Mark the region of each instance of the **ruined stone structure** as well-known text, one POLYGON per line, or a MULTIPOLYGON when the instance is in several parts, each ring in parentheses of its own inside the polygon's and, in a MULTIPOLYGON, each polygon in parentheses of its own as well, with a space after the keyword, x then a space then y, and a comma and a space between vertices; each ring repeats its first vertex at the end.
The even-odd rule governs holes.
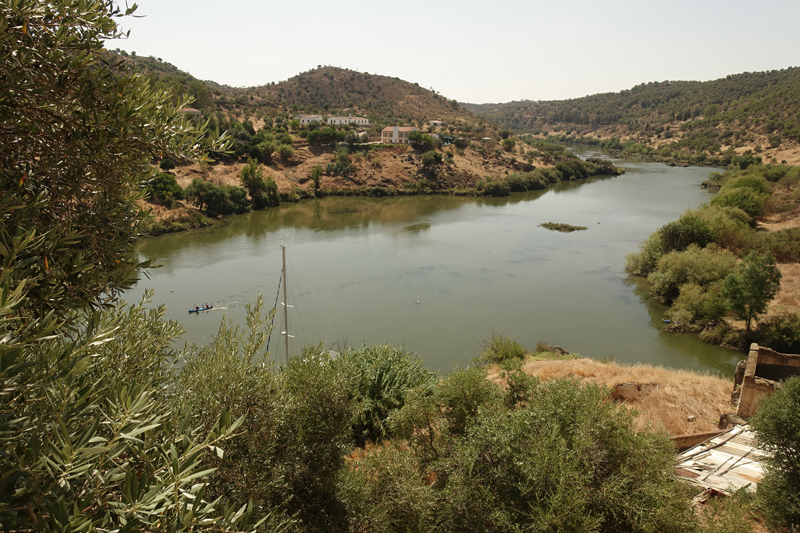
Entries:
POLYGON ((792 376, 800 376, 800 355, 788 354, 782 354, 754 343, 750 347, 748 360, 740 361, 736 368, 734 390, 732 397, 732 404, 737 405, 737 416, 747 418, 756 412, 759 398, 772 393, 781 387, 780 382, 792 376))

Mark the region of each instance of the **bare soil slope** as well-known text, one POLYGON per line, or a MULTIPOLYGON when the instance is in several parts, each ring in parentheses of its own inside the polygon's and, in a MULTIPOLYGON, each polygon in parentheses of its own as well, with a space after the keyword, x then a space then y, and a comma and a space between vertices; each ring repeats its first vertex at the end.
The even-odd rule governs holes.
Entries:
MULTIPOLYGON (((316 164, 323 169, 320 185, 321 189, 354 189, 377 186, 401 189, 410 181, 424 179, 428 181, 433 189, 442 189, 474 187, 476 182, 487 177, 502 177, 511 172, 529 170, 550 165, 541 161, 534 161, 533 167, 522 161, 514 161, 514 155, 503 152, 499 154, 492 151, 483 156, 477 148, 467 148, 462 155, 457 155, 455 148, 448 147, 440 152, 453 154, 452 161, 444 158, 442 163, 427 168, 422 165, 421 153, 406 145, 389 146, 379 150, 372 150, 367 157, 357 153, 350 157, 355 171, 346 178, 331 175, 324 172, 328 164, 336 161, 332 146, 310 146, 303 140, 299 140, 294 144, 295 156, 289 161, 276 160, 272 167, 265 168, 265 176, 271 176, 275 181, 281 193, 291 193, 294 186, 312 190, 311 173, 316 164)), ((181 187, 187 187, 196 177, 217 184, 240 185, 239 178, 244 162, 220 163, 206 166, 192 165, 177 168, 172 171, 181 187)))
MULTIPOLYGON (((733 385, 732 379, 724 379, 714 375, 640 364, 630 366, 613 363, 604 363, 590 359, 568 360, 528 360, 522 370, 544 380, 571 377, 581 381, 611 388, 625 383, 652 384, 640 398, 622 401, 623 405, 637 412, 635 426, 641 430, 649 426, 666 431, 672 436, 682 434, 715 431, 721 415, 733 411, 730 402, 733 385)), ((500 369, 495 367, 489 370, 489 379, 497 383, 503 384, 500 369)))

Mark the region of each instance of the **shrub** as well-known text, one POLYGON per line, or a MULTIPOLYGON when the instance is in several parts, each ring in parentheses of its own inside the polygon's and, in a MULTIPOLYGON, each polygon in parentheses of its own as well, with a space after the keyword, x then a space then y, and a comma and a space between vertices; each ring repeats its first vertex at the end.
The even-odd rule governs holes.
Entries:
POLYGON ((210 215, 226 215, 246 213, 250 210, 250 203, 247 199, 247 192, 244 188, 228 185, 218 186, 200 179, 195 179, 189 187, 184 191, 187 198, 191 199, 197 204, 200 209, 204 209, 210 215))
MULTIPOLYGON (((659 434, 633 431, 631 416, 625 408, 608 401, 608 390, 568 380, 539 381, 526 379, 526 402, 516 402, 510 409, 496 386, 487 387, 484 376, 473 371, 462 371, 446 380, 430 399, 434 407, 426 411, 446 418, 460 412, 459 423, 446 422, 425 446, 435 448, 439 455, 416 455, 436 477, 437 504, 432 530, 452 531, 687 531, 691 514, 679 483, 672 480, 673 450, 667 438, 659 434)), ((426 432, 418 425, 412 445, 426 432)))
POLYGON ((761 215, 763 211, 763 204, 766 197, 763 193, 758 192, 754 189, 743 187, 737 188, 723 188, 710 202, 712 206, 727 206, 739 208, 751 217, 757 217, 761 215))
POLYGON ((183 197, 183 190, 178 184, 174 176, 166 173, 158 173, 155 177, 148 182, 146 189, 150 196, 161 199, 169 207, 173 207, 176 200, 181 200, 183 197))
MULTIPOLYGON (((470 141, 469 140, 462 137, 461 137, 454 139, 453 144, 455 145, 457 149, 462 150, 466 149, 469 145, 470 141)), ((462 153, 458 155, 463 155, 463 153, 462 153)))
POLYGON ((354 382, 353 395, 355 403, 355 410, 352 422, 353 435, 357 444, 362 446, 369 440, 376 442, 392 436, 386 423, 390 414, 404 405, 407 391, 412 388, 433 386, 438 379, 435 373, 425 369, 422 359, 418 355, 403 348, 394 348, 388 344, 369 347, 365 346, 359 349, 349 349, 341 355, 337 364, 341 364, 346 371, 352 374, 354 382))
POLYGON ((176 165, 173 160, 168 158, 163 158, 159 165, 159 169, 166 171, 176 168, 176 165))
POLYGON ((514 148, 516 144, 514 140, 510 138, 505 138, 502 142, 502 146, 504 151, 509 152, 511 152, 514 148))
POLYGON ((681 286, 686 283, 693 283, 701 286, 724 279, 736 267, 736 257, 729 251, 720 249, 713 244, 702 249, 695 245, 691 245, 684 251, 674 251, 666 254, 659 260, 657 269, 648 275, 648 280, 652 285, 651 292, 663 302, 670 303, 679 296, 681 286))
POLYGON ((800 448, 800 378, 794 376, 783 382, 783 387, 771 395, 762 398, 759 402, 759 408, 749 422, 757 434, 758 440, 772 453, 772 457, 768 459, 766 471, 758 490, 758 497, 762 500, 765 513, 772 524, 796 529, 800 522, 800 448))
POLYGON ((756 331, 755 341, 759 344, 783 353, 800 353, 800 315, 793 313, 785 312, 780 314, 768 317, 760 322, 756 331))
POLYGON ((744 248, 750 235, 754 231, 749 227, 753 222, 752 218, 739 208, 726 206, 707 206, 693 212, 708 224, 713 234, 714 242, 725 249, 740 250, 744 248))
POLYGON ((513 360, 522 360, 526 356, 527 352, 520 344, 504 335, 500 333, 492 333, 488 339, 483 339, 481 349, 481 361, 485 363, 494 364, 504 364, 513 360))
POLYGON ((278 148, 278 153, 280 157, 283 161, 287 161, 294 157, 295 152, 292 146, 288 144, 281 144, 278 148))
POLYGON ((640 251, 626 255, 626 270, 633 275, 645 276, 656 269, 659 261, 665 253, 659 232, 653 232, 639 247, 640 251))
POLYGON ((425 152, 422 156, 421 161, 424 166, 430 166, 441 162, 442 158, 442 154, 438 152, 432 150, 425 152))
POLYGON ((747 242, 743 249, 748 250, 754 250, 760 253, 764 253, 768 251, 779 261, 784 262, 796 262, 800 261, 800 228, 787 228, 776 231, 766 232, 751 232, 748 236, 747 242))
POLYGON ((505 196, 509 196, 511 191, 509 184, 505 179, 498 179, 496 180, 488 180, 484 183, 479 182, 479 190, 483 190, 486 196, 500 197, 505 196))
POLYGON ((726 298, 728 307, 735 312, 738 318, 746 321, 746 331, 750 331, 751 321, 767 310, 767 305, 774 297, 780 286, 781 274, 771 253, 767 252, 764 256, 759 256, 755 251, 751 251, 744 259, 725 279, 722 288, 722 294, 726 298))
POLYGON ((696 214, 691 213, 683 215, 679 220, 668 223, 659 230, 660 237, 664 252, 680 251, 684 250, 691 245, 696 245, 700 247, 705 247, 710 243, 714 242, 714 234, 712 229, 707 222, 696 214))
POLYGON ((680 286, 679 295, 674 301, 666 315, 675 322, 682 324, 689 324, 699 321, 706 322, 721 319, 727 310, 725 299, 721 296, 721 288, 722 284, 719 280, 702 286, 695 283, 685 283, 680 286))
POLYGON ((380 533, 393 533, 407 531, 430 531, 435 518, 437 499, 436 488, 426 481, 426 473, 419 469, 413 452, 406 447, 389 444, 384 446, 370 448, 368 452, 356 456, 349 461, 349 467, 343 470, 340 482, 342 496, 348 511, 349 531, 380 533))
POLYGON ((759 174, 753 173, 746 173, 728 180, 724 184, 721 190, 737 189, 741 188, 750 189, 756 192, 766 195, 770 194, 772 189, 767 179, 759 174))

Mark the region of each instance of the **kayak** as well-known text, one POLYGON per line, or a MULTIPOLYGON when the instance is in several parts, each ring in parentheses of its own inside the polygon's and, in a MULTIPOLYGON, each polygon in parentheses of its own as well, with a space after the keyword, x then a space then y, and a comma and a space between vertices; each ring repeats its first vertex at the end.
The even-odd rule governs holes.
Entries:
POLYGON ((205 311, 210 309, 213 308, 213 305, 212 305, 205 307, 201 307, 197 309, 191 309, 187 312, 192 313, 197 313, 201 311, 205 311))

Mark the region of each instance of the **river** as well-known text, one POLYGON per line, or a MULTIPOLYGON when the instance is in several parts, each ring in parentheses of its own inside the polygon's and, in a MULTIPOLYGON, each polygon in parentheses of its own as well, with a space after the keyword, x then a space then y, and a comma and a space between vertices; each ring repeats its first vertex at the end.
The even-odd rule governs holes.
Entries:
MULTIPOLYGON (((679 368, 710 369, 729 376, 741 354, 703 343, 694 335, 666 333, 661 320, 665 307, 649 297, 645 283, 631 278, 624 272, 625 258, 654 230, 711 197, 700 185, 710 171, 702 167, 684 168, 637 160, 614 160, 627 171, 624 175, 559 184, 545 191, 512 194, 506 198, 474 198, 430 196, 384 198, 336 197, 311 200, 229 218, 213 228, 146 239, 138 249, 142 257, 154 257, 165 266, 150 271, 130 294, 138 298, 145 288, 155 289, 154 303, 165 303, 168 317, 181 321, 186 329, 185 342, 207 343, 223 316, 243 325, 246 305, 262 293, 269 308, 275 305, 281 267, 281 246, 286 245, 288 284, 290 353, 297 354, 304 344, 322 342, 340 347, 380 343, 402 345, 420 354, 428 367, 443 372, 468 365, 480 352, 481 341, 495 332, 502 333, 532 350, 540 340, 592 358, 610 358, 623 363, 643 362, 679 368), (587 230, 561 234, 538 226, 547 221, 586 226, 587 230), (212 311, 189 315, 187 309, 206 303, 215 305, 212 311)), ((274 334, 283 330, 281 311, 269 349, 273 357, 284 359, 284 345, 274 334)))

